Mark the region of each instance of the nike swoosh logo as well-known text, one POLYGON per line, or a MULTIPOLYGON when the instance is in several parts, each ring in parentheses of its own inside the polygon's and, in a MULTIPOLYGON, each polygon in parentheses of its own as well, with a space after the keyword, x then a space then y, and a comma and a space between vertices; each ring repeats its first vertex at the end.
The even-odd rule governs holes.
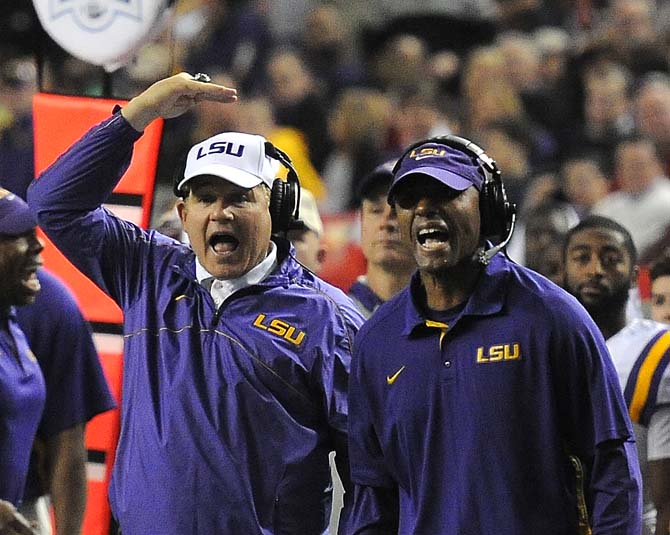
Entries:
POLYGON ((388 385, 392 385, 396 380, 400 374, 404 371, 405 367, 406 366, 402 366, 396 373, 391 376, 387 376, 386 380, 388 385))
POLYGON ((418 161, 427 158, 433 157, 436 155, 432 154, 428 154, 424 155, 419 155, 415 157, 414 158, 415 161, 418 161))

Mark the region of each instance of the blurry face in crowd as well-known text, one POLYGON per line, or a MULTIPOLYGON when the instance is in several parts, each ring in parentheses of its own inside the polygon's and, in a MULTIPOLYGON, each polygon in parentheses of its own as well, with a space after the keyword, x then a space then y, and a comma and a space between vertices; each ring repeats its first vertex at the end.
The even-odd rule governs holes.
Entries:
POLYGON ((655 321, 670 324, 670 275, 663 275, 655 278, 651 285, 651 316, 655 321))
POLYGON ((321 242, 321 239, 317 233, 310 229, 292 230, 288 232, 288 238, 292 243, 296 251, 296 258, 300 263, 314 273, 318 273, 321 269, 325 260, 326 251, 321 242))
POLYGON ((591 314, 625 307, 629 290, 634 283, 637 272, 625 244, 625 237, 615 230, 600 228, 586 228, 572 235, 566 249, 564 287, 577 298, 591 314))
POLYGON ((40 285, 36 272, 42 264, 42 259, 40 254, 44 246, 37 236, 35 229, 25 234, 18 236, 8 236, 0 235, 0 308, 6 309, 10 306, 19 306, 33 303, 40 289, 40 285))
POLYGON ((659 159, 651 142, 644 140, 625 142, 618 146, 615 152, 616 172, 616 178, 622 190, 631 193, 639 193, 645 190, 652 182, 656 178, 662 175, 662 167, 659 159))
POLYGON ((369 265, 377 266, 386 271, 405 273, 414 267, 414 259, 406 244, 401 239, 396 212, 388 203, 386 197, 386 186, 374 192, 361 202, 361 247, 364 255, 369 265))
POLYGON ((218 177, 203 176, 192 179, 189 183, 191 190, 189 195, 176 205, 185 231, 188 235, 190 244, 203 267, 214 277, 222 279, 232 279, 242 276, 258 264, 266 257, 269 246, 272 226, 269 210, 270 191, 263 183, 250 189, 240 187, 218 177))
POLYGON ((649 86, 642 90, 636 99, 635 108, 636 118, 641 131, 666 148, 670 146, 670 84, 657 83, 649 86))
POLYGON ((404 179, 394 193, 394 199, 400 232, 403 240, 410 248, 419 269, 423 273, 438 276, 465 260, 470 259, 478 248, 480 235, 479 193, 473 186, 461 192, 449 188, 433 178, 425 175, 415 175, 404 179))
POLYGON ((609 183, 599 167, 595 162, 587 159, 583 159, 579 160, 575 159, 565 163, 562 168, 563 186, 566 195, 570 201, 579 205, 586 207, 591 207, 605 196, 609 191, 609 183))

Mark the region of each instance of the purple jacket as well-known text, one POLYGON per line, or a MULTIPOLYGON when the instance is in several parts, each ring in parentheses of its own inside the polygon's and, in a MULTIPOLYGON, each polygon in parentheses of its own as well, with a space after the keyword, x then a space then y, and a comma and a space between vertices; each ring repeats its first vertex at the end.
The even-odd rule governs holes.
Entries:
POLYGON ((116 217, 101 205, 129 164, 134 142, 140 136, 118 113, 91 130, 33 183, 27 195, 43 229, 58 247, 83 272, 116 301, 124 311, 124 369, 121 431, 110 491, 111 508, 124 535, 243 534, 321 534, 326 530, 330 512, 330 476, 327 453, 336 449, 341 473, 348 487, 347 437, 347 388, 353 336, 363 321, 354 304, 339 290, 304 270, 293 258, 287 242, 278 239, 279 267, 263 282, 233 294, 217 310, 209 292, 197 282, 193 250, 154 231, 146 231, 116 217))

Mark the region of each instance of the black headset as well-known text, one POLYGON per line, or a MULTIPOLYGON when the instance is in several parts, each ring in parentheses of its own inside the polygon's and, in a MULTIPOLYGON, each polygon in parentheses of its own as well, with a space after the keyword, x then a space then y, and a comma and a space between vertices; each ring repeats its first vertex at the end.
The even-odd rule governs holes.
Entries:
POLYGON ((299 209, 301 193, 299 178, 290 158, 285 152, 274 146, 271 142, 265 141, 265 154, 279 161, 288 171, 286 181, 278 178, 273 182, 269 209, 272 221, 272 233, 277 234, 281 233, 286 234, 289 230, 305 228, 299 218, 299 209))
POLYGON ((443 145, 460 151, 476 159, 477 162, 484 173, 485 179, 480 192, 480 203, 481 233, 482 237, 499 242, 496 246, 479 253, 478 260, 486 265, 494 255, 505 247, 511 238, 514 229, 516 217, 516 204, 508 200, 500 172, 494 159, 487 155, 483 149, 468 139, 453 135, 444 135, 421 140, 408 147, 398 159, 392 171, 393 175, 397 173, 405 157, 418 147, 430 143, 443 145))
MULTIPOLYGON (((299 217, 299 209, 301 193, 299 178, 290 158, 285 152, 274 146, 271 142, 265 141, 265 155, 279 161, 288 171, 286 180, 276 178, 272 186, 269 207, 272 223, 272 233, 276 235, 281 233, 286 234, 289 230, 305 228, 299 217)), ((187 193, 183 187, 180 191, 177 186, 183 177, 185 161, 185 156, 177 168, 177 173, 175 173, 173 191, 176 197, 185 197, 187 193)))

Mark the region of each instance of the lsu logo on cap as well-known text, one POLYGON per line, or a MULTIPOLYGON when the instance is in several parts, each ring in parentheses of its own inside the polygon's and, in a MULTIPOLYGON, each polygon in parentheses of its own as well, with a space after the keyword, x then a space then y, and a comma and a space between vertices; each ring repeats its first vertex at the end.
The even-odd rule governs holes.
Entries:
POLYGON ((207 156, 217 154, 225 154, 236 157, 242 157, 245 150, 245 146, 241 144, 236 145, 231 142, 213 142, 207 147, 202 146, 198 148, 196 155, 196 161, 207 156))
POLYGON ((447 153, 446 149, 442 148, 429 147, 425 147, 418 150, 414 149, 410 152, 409 157, 410 159, 419 160, 430 157, 436 157, 445 156, 447 153))

